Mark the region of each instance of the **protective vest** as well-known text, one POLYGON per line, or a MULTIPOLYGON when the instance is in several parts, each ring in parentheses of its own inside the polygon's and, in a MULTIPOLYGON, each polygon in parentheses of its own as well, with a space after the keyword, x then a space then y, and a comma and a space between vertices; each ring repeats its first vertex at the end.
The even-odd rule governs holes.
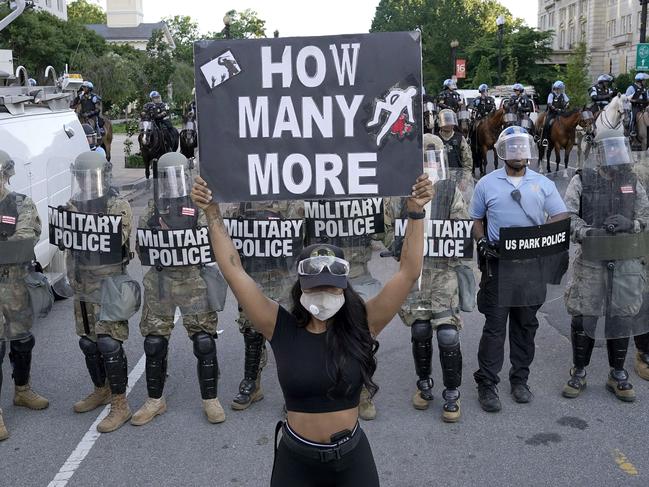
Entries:
POLYGON ((631 98, 635 101, 647 102, 648 98, 647 93, 645 88, 634 83, 632 86, 634 93, 631 98))
POLYGON ((494 110, 495 110, 495 103, 494 98, 489 96, 490 97, 484 98, 480 97, 476 98, 475 104, 478 116, 482 117, 494 110))
POLYGON ((161 218, 168 227, 174 229, 178 229, 195 228, 198 224, 199 213, 197 208, 193 203, 189 197, 181 197, 183 198, 164 199, 156 209, 156 211, 149 221, 150 228, 156 228, 161 226, 157 218, 161 218))
POLYGON ((89 96, 82 95, 80 98, 81 109, 83 113, 92 112, 96 112, 96 97, 93 95, 89 96))
POLYGON ((613 177, 609 180, 599 175, 596 170, 584 169, 581 174, 582 190, 579 214, 586 224, 594 227, 601 228, 605 219, 618 213, 633 221, 636 196, 636 186, 637 178, 633 172, 629 170, 613 173, 613 177))
POLYGON ((10 237, 15 234, 16 230, 19 213, 26 195, 24 195, 12 192, 0 202, 0 240, 6 240, 10 237))
POLYGON ((552 105, 552 107, 558 110, 563 110, 567 107, 567 102, 566 98, 563 93, 562 94, 556 95, 553 96, 552 105))
POLYGON ((600 106, 606 106, 610 101, 612 95, 612 91, 608 88, 603 87, 599 84, 593 85, 590 90, 590 96, 592 100, 600 106))
POLYGON ((456 92, 448 90, 445 90, 439 95, 440 101, 454 111, 458 110, 460 102, 460 95, 456 92))
POLYGON ((463 136, 459 133, 454 131, 453 135, 450 139, 446 140, 442 139, 447 150, 448 160, 448 164, 449 168, 462 168, 462 153, 461 149, 463 136))

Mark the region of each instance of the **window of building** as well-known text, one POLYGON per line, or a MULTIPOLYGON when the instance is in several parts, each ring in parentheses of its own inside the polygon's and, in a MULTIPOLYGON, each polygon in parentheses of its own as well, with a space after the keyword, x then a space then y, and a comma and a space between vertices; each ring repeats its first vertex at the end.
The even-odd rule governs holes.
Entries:
POLYGON ((632 21, 632 14, 630 14, 626 16, 627 18, 627 28, 625 32, 627 33, 631 33, 633 32, 632 21))
POLYGON ((616 20, 612 20, 607 23, 607 37, 610 38, 615 37, 616 33, 616 20))
POLYGON ((540 18, 540 23, 539 21, 540 26, 540 30, 546 30, 546 22, 547 18, 546 15, 542 15, 540 18))
POLYGON ((586 17, 587 15, 587 0, 580 0, 580 14, 581 16, 586 17))
POLYGON ((46 0, 45 3, 46 7, 50 7, 50 9, 52 5, 52 1, 50 0, 46 0))
POLYGON ((571 25, 569 29, 569 41, 568 39, 569 44, 568 48, 572 48, 576 42, 576 31, 575 26, 571 25))
POLYGON ((625 33, 627 29, 626 24, 627 18, 626 16, 622 16, 620 20, 621 20, 620 31, 621 33, 625 33))
POLYGON ((57 9, 62 12, 64 11, 63 4, 63 0, 57 0, 57 9))
POLYGON ((577 4, 575 3, 568 7, 569 9, 568 17, 569 19, 573 19, 576 15, 576 10, 577 4))
POLYGON ((560 32, 559 43, 559 48, 562 49, 564 48, 565 44, 565 30, 562 29, 560 32))
POLYGON ((559 21, 560 23, 564 23, 566 18, 566 8, 561 8, 559 11, 559 21))
POLYGON ((586 22, 582 22, 580 26, 580 40, 581 42, 585 42, 586 40, 586 22))
POLYGON ((549 28, 553 28, 554 26, 555 13, 553 12, 549 12, 548 15, 548 26, 549 28))

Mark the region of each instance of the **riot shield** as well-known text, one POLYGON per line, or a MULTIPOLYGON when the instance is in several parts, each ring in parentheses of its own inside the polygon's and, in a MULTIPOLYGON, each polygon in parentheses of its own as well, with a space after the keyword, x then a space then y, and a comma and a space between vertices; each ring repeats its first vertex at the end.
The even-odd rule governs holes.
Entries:
POLYGON ((55 293, 64 297, 74 296, 83 303, 102 304, 102 281, 126 274, 126 267, 130 258, 131 206, 121 195, 119 188, 113 185, 110 176, 110 172, 102 173, 98 171, 80 171, 75 174, 69 170, 71 161, 53 159, 47 169, 49 243, 64 252, 67 271, 67 279, 59 280, 54 286, 55 293))
MULTIPOLYGON (((400 312, 401 319, 409 326, 416 320, 455 320, 459 327, 459 310, 471 311, 475 295, 475 285, 471 263, 473 253, 472 228, 473 224, 468 215, 468 207, 457 184, 450 175, 444 164, 443 151, 426 151, 425 158, 426 171, 434 184, 433 199, 426 209, 424 259, 422 273, 419 283, 414 286, 400 312), (467 282, 467 275, 473 283, 467 282)), ((390 198, 385 201, 385 244, 391 251, 394 258, 399 260, 408 222, 407 217, 407 198, 390 198)))
POLYGON ((649 234, 646 227, 649 222, 649 204, 644 185, 649 182, 649 168, 642 160, 635 164, 626 139, 619 137, 597 143, 581 172, 571 183, 573 193, 579 188, 580 212, 573 225, 573 238, 579 243, 574 260, 570 284, 566 293, 566 305, 569 313, 574 316, 583 316, 584 329, 588 335, 594 338, 618 338, 639 335, 649 331, 649 308, 641 305, 647 296, 647 263, 649 255, 649 234))
POLYGON ((505 307, 541 306, 546 300, 549 294, 556 294, 556 287, 560 285, 569 263, 570 219, 565 219, 557 222, 523 227, 501 227, 498 247, 499 259, 488 261, 486 270, 492 275, 497 272, 498 280, 498 305, 505 307))
POLYGON ((503 118, 503 122, 506 127, 519 124, 518 123, 518 115, 515 113, 509 112, 504 114, 503 118))
POLYGON ((158 205, 153 198, 140 218, 136 234, 136 249, 142 265, 148 267, 143 278, 145 293, 144 297, 146 305, 158 315, 172 317, 178 308, 183 315, 193 315, 223 310, 227 293, 227 284, 215 263, 212 251, 206 219, 204 213, 194 206, 187 197, 171 199, 158 198, 158 205))
POLYGON ((371 243, 374 235, 384 233, 383 202, 382 198, 364 198, 362 199, 332 200, 313 200, 304 202, 305 228, 305 245, 310 245, 318 243, 326 243, 340 247, 343 251, 346 259, 350 264, 350 272, 348 279, 355 291, 365 300, 369 299, 378 293, 381 288, 381 283, 372 276, 368 268, 368 264, 372 256, 372 248, 371 243))
POLYGON ((298 201, 265 201, 263 202, 243 202, 239 204, 228 205, 224 212, 224 223, 239 254, 244 268, 268 297, 288 308, 292 307, 291 290, 297 279, 297 260, 304 246, 304 205, 298 201))

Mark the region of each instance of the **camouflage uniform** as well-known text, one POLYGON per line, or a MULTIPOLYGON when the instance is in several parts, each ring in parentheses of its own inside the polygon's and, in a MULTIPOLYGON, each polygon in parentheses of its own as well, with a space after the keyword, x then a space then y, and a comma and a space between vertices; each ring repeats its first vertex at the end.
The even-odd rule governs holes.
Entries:
MULTIPOLYGON (((433 330, 436 330, 445 389, 442 394, 445 401, 443 408, 443 420, 447 422, 457 422, 460 416, 459 393, 458 387, 461 385, 462 359, 458 332, 462 325, 459 306, 459 287, 455 267, 462 264, 460 260, 424 258, 420 289, 413 288, 401 308, 399 315, 404 323, 411 328, 413 356, 418 377, 417 388, 412 400, 415 409, 427 409, 433 398, 432 392, 433 382, 431 377, 432 347, 433 330)), ((426 218, 437 219, 468 219, 467 208, 458 186, 451 180, 442 180, 435 183, 431 212, 426 218)), ((405 199, 392 198, 385 201, 386 246, 392 248, 396 258, 400 250, 399 238, 395 238, 395 219, 407 217, 405 199)))
MULTIPOLYGON (((261 334, 255 331, 250 321, 239 306, 239 316, 237 320, 239 328, 244 337, 245 348, 244 379, 240 382, 239 393, 235 395, 231 405, 233 409, 239 410, 246 409, 251 403, 263 399, 260 383, 260 373, 267 363, 267 351, 264 338, 261 334)), ((255 281, 267 297, 278 302, 282 306, 288 308, 292 307, 291 290, 297 279, 293 274, 294 269, 273 269, 263 270, 250 268, 245 259, 241 259, 245 270, 255 281)), ((270 216, 301 220, 304 216, 304 207, 302 203, 297 201, 284 201, 272 200, 268 201, 235 204, 229 205, 223 212, 224 216, 230 218, 242 217, 251 218, 265 218, 270 216)))
MULTIPOLYGON (((75 292, 74 303, 74 312, 77 336, 86 337, 93 341, 97 342, 97 335, 108 335, 121 342, 127 340, 129 335, 128 322, 124 321, 109 322, 99 320, 101 308, 101 284, 103 279, 123 274, 130 258, 128 244, 132 226, 132 212, 130 204, 124 199, 116 195, 108 197, 106 204, 106 214, 122 215, 122 233, 123 259, 121 263, 106 265, 99 265, 80 262, 72 252, 67 252, 67 270, 70 283, 75 292), (89 331, 85 329, 81 302, 85 303, 89 331)), ((72 211, 78 211, 71 202, 67 207, 72 211)))
MULTIPOLYGON (((140 329, 143 336, 152 335, 162 336, 169 338, 174 327, 174 318, 176 306, 181 308, 183 323, 190 337, 201 331, 216 337, 218 318, 216 311, 208 309, 207 287, 201 275, 199 266, 172 267, 166 267, 159 270, 152 266, 145 274, 143 282, 145 292, 140 329)), ((155 205, 151 199, 145 212, 140 218, 138 228, 152 228, 150 221, 155 211, 155 205)), ((206 216, 202 210, 198 209, 198 226, 207 226, 206 216)))
POLYGON ((607 176, 602 174, 603 169, 585 169, 574 176, 569 185, 564 199, 568 210, 571 214, 571 233, 573 242, 578 244, 575 254, 571 279, 565 291, 565 300, 568 313, 572 316, 571 327, 571 340, 573 348, 573 365, 570 379, 562 391, 565 397, 576 398, 585 387, 586 377, 585 367, 589 364, 595 340, 588 335, 587 331, 592 335, 600 317, 606 317, 604 323, 609 362, 611 370, 606 387, 623 401, 635 400, 635 394, 624 369, 629 337, 632 333, 633 321, 638 320, 642 302, 642 293, 647 291, 646 266, 640 258, 611 261, 591 261, 583 258, 581 245, 584 238, 591 238, 588 233, 591 229, 600 230, 605 219, 614 215, 621 215, 634 223, 630 233, 641 233, 649 224, 649 201, 645 190, 636 174, 628 166, 607 176), (609 285, 612 289, 609 301, 609 285))

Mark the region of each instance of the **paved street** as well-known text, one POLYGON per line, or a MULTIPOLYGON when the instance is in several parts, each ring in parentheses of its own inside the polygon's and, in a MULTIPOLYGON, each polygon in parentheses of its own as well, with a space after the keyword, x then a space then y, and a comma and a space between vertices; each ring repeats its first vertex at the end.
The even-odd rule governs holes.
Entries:
MULTIPOLYGON (((608 370, 605 348, 596 348, 589 372, 589 387, 582 398, 570 401, 559 396, 570 366, 570 345, 566 336, 569 322, 559 290, 543 308, 530 384, 535 395, 532 405, 518 405, 510 398, 505 369, 500 389, 504 411, 489 415, 480 409, 471 375, 477 366, 476 354, 483 318, 476 312, 466 315, 462 338, 465 369, 462 389, 462 420, 453 426, 441 423, 441 380, 437 349, 433 360, 436 397, 429 411, 415 411, 410 403, 416 380, 410 349, 410 331, 396 318, 380 337, 379 366, 375 378, 381 389, 376 399, 378 419, 364 424, 372 446, 383 486, 454 485, 499 486, 503 485, 564 486, 572 485, 641 486, 649 485, 649 447, 647 441, 649 385, 630 372, 639 399, 633 404, 622 404, 603 388, 608 370)), ((203 416, 191 345, 181 325, 176 329, 170 345, 169 376, 165 390, 169 411, 142 428, 128 425, 109 435, 93 434, 100 410, 82 415, 72 412, 72 404, 92 389, 74 331, 71 301, 58 301, 49 317, 34 326, 37 339, 32 380, 34 388, 51 399, 50 409, 38 412, 15 408, 11 403, 10 367, 5 367, 5 384, 0 403, 12 438, 0 444, 1 486, 64 486, 102 486, 173 486, 180 485, 267 486, 272 466, 274 424, 281 418, 282 400, 272 356, 263 374, 265 399, 242 413, 228 408, 243 373, 243 341, 235 323, 236 305, 230 293, 225 311, 219 315, 221 333, 218 344, 221 373, 219 396, 226 409, 226 423, 211 426, 203 416)), ((144 361, 138 314, 131 321, 131 336, 126 344, 132 389, 128 399, 134 410, 145 401, 144 361)), ((385 282, 397 265, 391 260, 380 258, 375 250, 371 271, 385 282)), ((141 211, 146 201, 141 197, 133 202, 136 213, 141 211)), ((130 265, 132 275, 142 276, 137 260, 130 265)), ((557 182, 562 193, 569 180, 558 175, 557 182)))

